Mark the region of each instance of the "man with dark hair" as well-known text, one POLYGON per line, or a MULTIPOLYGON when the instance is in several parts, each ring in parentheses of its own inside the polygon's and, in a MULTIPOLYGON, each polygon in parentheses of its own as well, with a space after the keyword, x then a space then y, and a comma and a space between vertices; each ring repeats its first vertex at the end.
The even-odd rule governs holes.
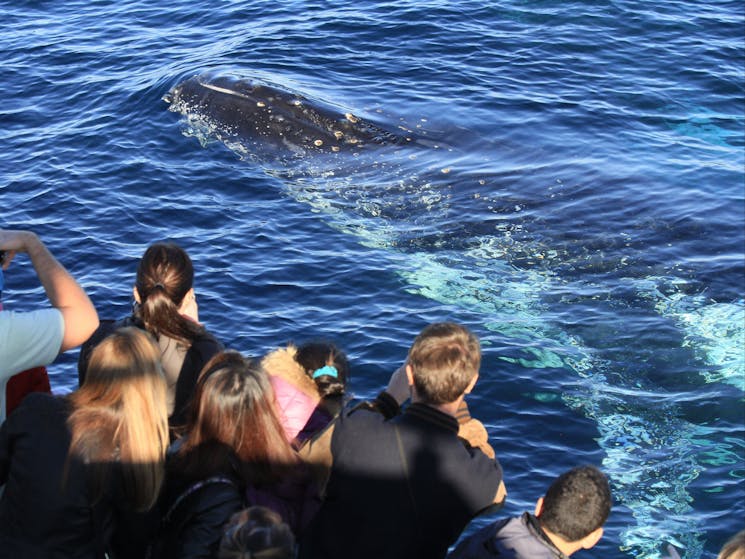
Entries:
POLYGON ((447 559, 491 559, 495 557, 502 559, 565 559, 580 549, 590 549, 602 538, 604 524, 610 512, 611 504, 611 494, 606 476, 593 466, 579 466, 561 474, 552 484, 544 497, 538 498, 534 516, 527 512, 519 517, 509 518, 489 525, 465 539, 460 543, 447 559))
POLYGON ((459 435, 459 417, 467 414, 463 399, 472 389, 478 377, 480 354, 478 339, 464 327, 453 323, 439 323, 428 326, 421 332, 410 349, 407 362, 393 374, 386 390, 374 401, 344 411, 332 425, 331 448, 332 465, 324 502, 300 542, 300 557, 316 559, 442 559, 472 517, 494 505, 501 506, 506 496, 500 463, 477 443, 475 447, 459 435), (401 405, 410 395, 412 403, 401 412, 401 405))

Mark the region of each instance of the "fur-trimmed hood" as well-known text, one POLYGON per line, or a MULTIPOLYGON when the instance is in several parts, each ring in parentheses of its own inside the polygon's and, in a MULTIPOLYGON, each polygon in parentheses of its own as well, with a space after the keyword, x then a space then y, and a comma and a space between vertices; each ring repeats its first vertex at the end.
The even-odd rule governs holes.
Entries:
POLYGON ((312 398, 320 400, 320 395, 316 383, 308 376, 303 368, 295 359, 297 348, 291 344, 284 348, 279 348, 267 354, 261 361, 261 365, 268 375, 278 377, 291 384, 303 393, 312 398))

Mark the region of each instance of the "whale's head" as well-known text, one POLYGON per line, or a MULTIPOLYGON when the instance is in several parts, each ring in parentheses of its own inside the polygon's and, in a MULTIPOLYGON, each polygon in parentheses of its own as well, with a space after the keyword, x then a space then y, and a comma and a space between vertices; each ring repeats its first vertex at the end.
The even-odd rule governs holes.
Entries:
POLYGON ((294 153, 356 151, 372 145, 404 145, 415 141, 410 131, 386 127, 356 116, 349 111, 335 105, 316 100, 311 100, 292 90, 254 78, 237 77, 209 72, 191 77, 173 87, 164 97, 171 111, 178 112, 193 120, 198 119, 209 124, 210 130, 224 140, 259 143, 290 150, 294 153))

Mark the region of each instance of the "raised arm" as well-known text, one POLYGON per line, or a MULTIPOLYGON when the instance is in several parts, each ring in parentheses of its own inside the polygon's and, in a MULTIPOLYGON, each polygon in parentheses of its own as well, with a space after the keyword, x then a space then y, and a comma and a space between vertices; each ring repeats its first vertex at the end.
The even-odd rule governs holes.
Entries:
POLYGON ((393 397, 400 406, 410 397, 410 389, 406 372, 406 362, 393 373, 385 390, 389 395, 393 397))
POLYGON ((65 329, 60 352, 79 346, 95 331, 99 323, 97 312, 84 290, 50 252, 37 235, 29 231, 0 230, 0 250, 6 251, 3 269, 7 269, 16 253, 23 252, 28 254, 51 305, 61 311, 64 320, 65 329))

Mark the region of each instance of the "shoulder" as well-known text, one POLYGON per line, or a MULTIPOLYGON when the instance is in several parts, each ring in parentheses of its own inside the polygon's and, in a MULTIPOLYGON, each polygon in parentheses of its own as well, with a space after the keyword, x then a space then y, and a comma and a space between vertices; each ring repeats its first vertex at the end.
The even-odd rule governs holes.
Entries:
POLYGON ((211 348, 215 347, 219 349, 223 349, 223 345, 217 338, 214 334, 203 328, 201 332, 194 338, 193 344, 202 347, 207 348, 211 348))
POLYGON ((490 545, 490 541, 499 529, 499 524, 505 524, 509 519, 503 521, 492 523, 469 535, 461 539, 453 550, 447 557, 447 559, 487 559, 500 556, 502 555, 490 545))
POLYGON ((22 402, 21 407, 54 411, 69 411, 69 405, 65 399, 65 398, 48 393, 40 392, 32 392, 27 395, 22 402))
POLYGON ((66 398, 60 396, 56 396, 50 393, 35 392, 27 395, 23 400, 17 409, 25 409, 27 414, 30 414, 34 421, 45 420, 53 417, 65 422, 71 412, 71 408, 70 404, 66 398))
POLYGON ((388 425, 386 416, 380 412, 374 402, 365 401, 350 405, 338 415, 335 421, 336 426, 335 429, 334 438, 338 437, 348 432, 371 431, 388 430, 390 426, 388 425))
POLYGON ((386 392, 382 392, 375 400, 350 403, 331 423, 333 431, 331 437, 331 450, 333 455, 337 456, 342 453, 348 456, 356 454, 384 453, 389 451, 394 440, 394 432, 395 423, 391 420, 398 414, 391 410, 401 411, 393 399, 393 406, 385 399, 386 392))
POLYGON ((193 524, 211 526, 218 528, 228 520, 231 515, 245 506, 242 490, 235 481, 227 477, 215 476, 180 486, 179 490, 172 498, 164 511, 164 522, 176 525, 193 524))
POLYGON ((192 498, 192 502, 197 504, 200 510, 223 509, 231 510, 236 507, 240 508, 243 503, 242 492, 237 483, 233 480, 224 476, 215 476, 200 481, 193 484, 186 489, 186 496, 192 498))
POLYGON ((525 511, 520 517, 511 518, 496 530, 492 538, 491 546, 500 550, 513 550, 514 556, 518 559, 567 559, 564 555, 549 542, 542 533, 537 518, 525 511))
POLYGON ((465 537, 457 544, 455 548, 447 557, 447 559, 488 559, 496 557, 500 557, 505 559, 518 557, 516 555, 507 553, 495 546, 494 538, 506 525, 515 521, 519 522, 519 518, 507 518, 502 520, 491 523, 477 531, 465 537))
POLYGON ((358 422, 374 424, 381 424, 401 414, 401 408, 397 401, 387 391, 383 391, 373 400, 369 400, 354 402, 350 402, 344 410, 340 413, 339 418, 344 421, 349 422, 358 422))
POLYGON ((224 349, 223 345, 219 342, 215 336, 203 329, 202 332, 194 339, 186 352, 179 376, 178 384, 184 387, 189 387, 189 392, 196 383, 199 374, 206 363, 216 354, 224 349))
POLYGON ((161 533, 159 538, 167 556, 178 557, 182 559, 194 557, 213 557, 219 543, 223 527, 233 514, 245 506, 241 490, 229 478, 215 477, 201 480, 181 487, 175 498, 168 503, 164 512, 161 533))
POLYGON ((118 328, 126 326, 137 326, 130 316, 120 320, 108 319, 101 319, 98 327, 88 339, 81 346, 78 359, 78 378, 79 384, 82 384, 87 373, 88 362, 93 349, 104 339, 118 328))
POLYGON ((211 333, 204 329, 193 340, 187 352, 187 355, 194 359, 201 361, 202 363, 206 363, 212 356, 224 349, 223 344, 211 333))
POLYGON ((61 430, 67 431, 66 422, 70 412, 68 403, 64 398, 47 393, 35 392, 27 395, 13 412, 4 422, 8 429, 18 433, 25 432, 35 432, 42 429, 46 432, 57 432, 61 430))

